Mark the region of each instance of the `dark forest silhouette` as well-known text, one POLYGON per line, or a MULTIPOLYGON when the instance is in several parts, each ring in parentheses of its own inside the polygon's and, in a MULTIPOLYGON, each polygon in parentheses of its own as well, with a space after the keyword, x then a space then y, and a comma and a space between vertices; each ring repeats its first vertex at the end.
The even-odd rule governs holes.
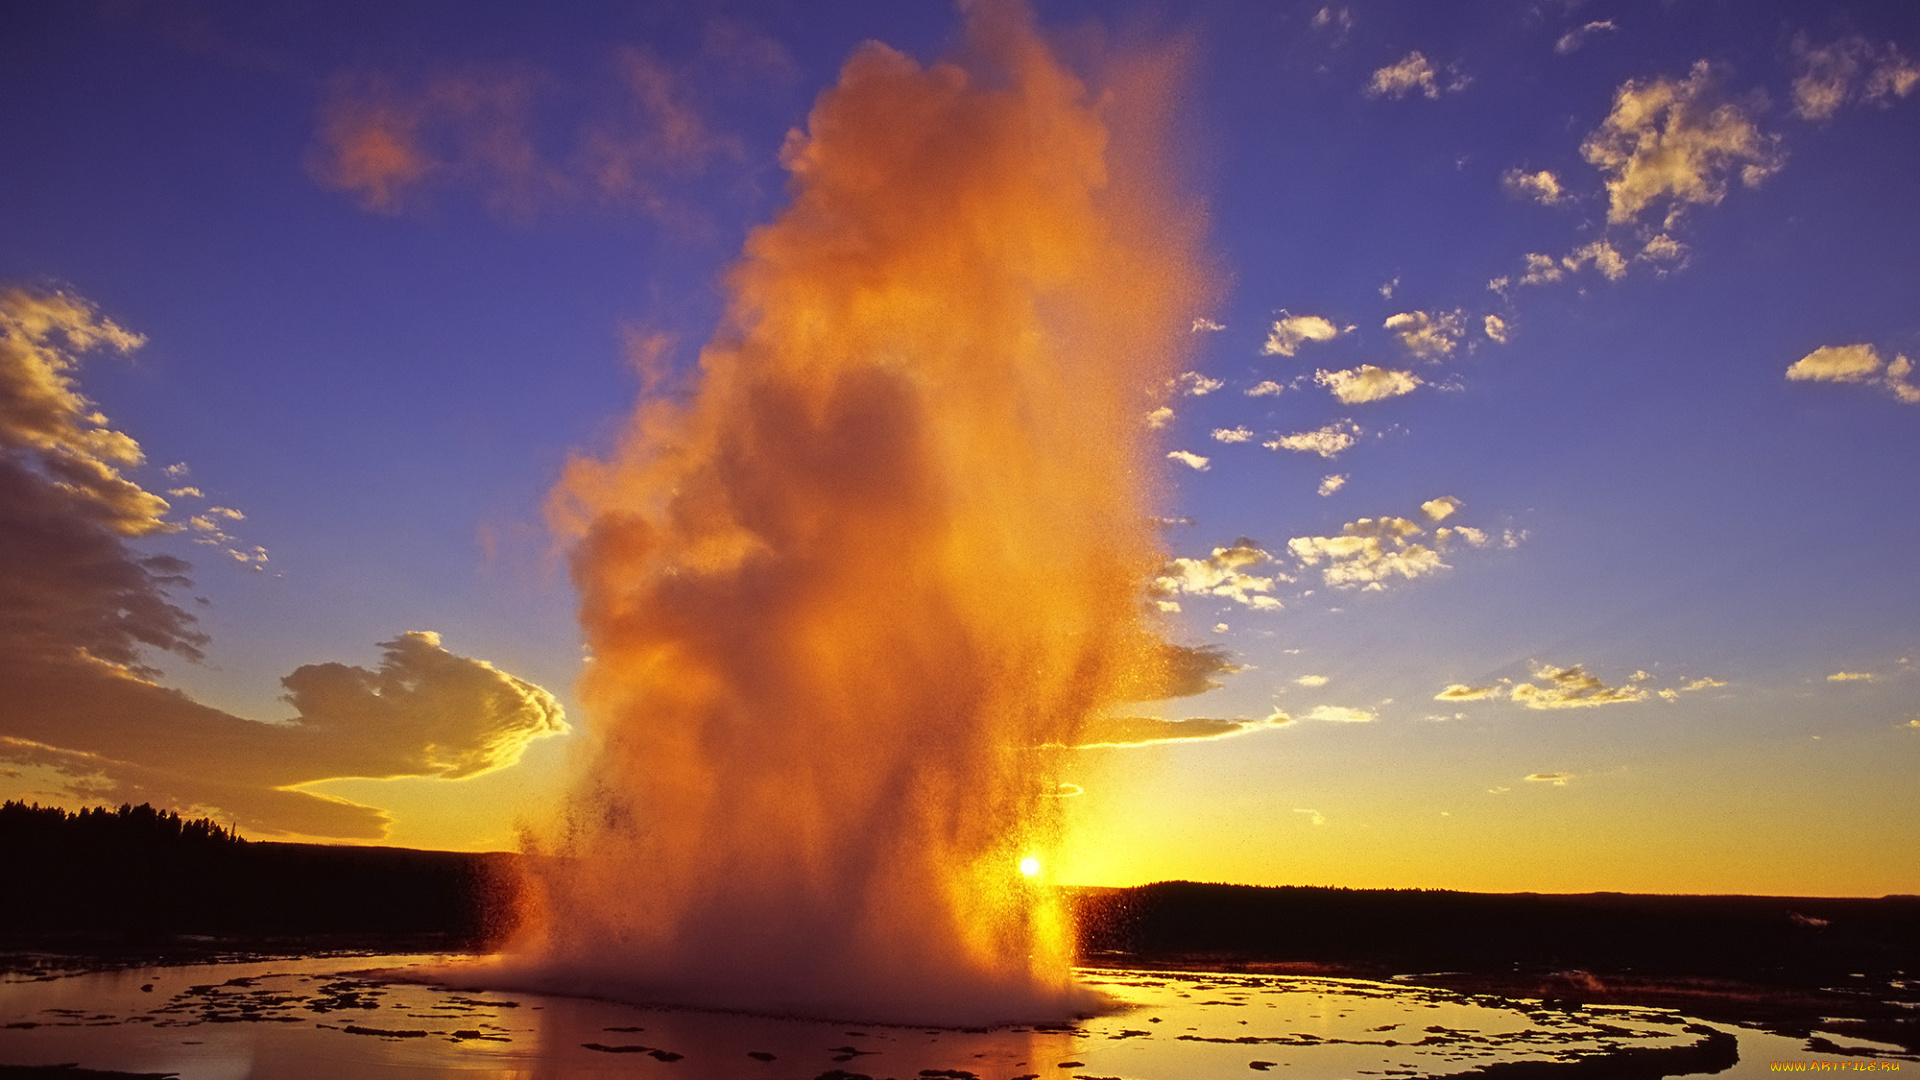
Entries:
POLYGON ((248 841, 208 818, 188 820, 148 805, 78 811, 9 802, 0 807, 0 874, 9 884, 0 891, 0 944, 159 945, 181 937, 219 938, 258 944, 265 939, 347 939, 390 945, 481 947, 496 941, 513 928, 515 855, 248 841))

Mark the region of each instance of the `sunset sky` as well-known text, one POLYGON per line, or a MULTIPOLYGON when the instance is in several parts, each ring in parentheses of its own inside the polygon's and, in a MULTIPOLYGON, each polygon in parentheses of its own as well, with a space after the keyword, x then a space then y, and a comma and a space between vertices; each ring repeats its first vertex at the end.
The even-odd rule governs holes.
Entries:
MULTIPOLYGON (((1036 3, 1037 17, 1068 61, 1173 41, 1186 66, 1169 171, 1207 209, 1218 302, 1193 313, 1187 371, 1140 421, 1162 439, 1157 505, 1168 562, 1143 599, 1216 689, 1125 708, 1069 757, 1067 882, 1123 885, 1163 879, 1367 887, 1877 895, 1920 892, 1920 372, 1920 12, 1899 4, 1658 1, 1036 3)), ((0 796, 71 805, 151 801, 238 822, 245 835, 499 849, 559 797, 569 753, 591 721, 574 696, 584 653, 564 552, 545 507, 570 455, 604 453, 640 395, 683 385, 723 306, 721 275, 786 200, 781 148, 860 43, 876 39, 928 63, 956 45, 960 20, 946 3, 248 4, 117 1, 18 8, 0 42, 0 466, 0 796)))

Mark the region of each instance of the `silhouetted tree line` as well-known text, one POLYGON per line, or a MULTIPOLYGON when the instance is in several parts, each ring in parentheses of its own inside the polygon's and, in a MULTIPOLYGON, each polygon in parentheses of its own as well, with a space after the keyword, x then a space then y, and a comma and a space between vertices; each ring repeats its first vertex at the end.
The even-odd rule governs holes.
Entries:
MULTIPOLYGON (((1165 882, 1136 888, 1074 892, 1082 956, 1136 963, 1191 961, 1222 967, 1238 962, 1316 963, 1383 972, 1580 970, 1733 977, 1801 984, 1838 985, 1854 972, 1882 975, 1920 970, 1920 897, 1814 898, 1600 894, 1483 894, 1427 890, 1361 890, 1165 882)), ((482 947, 503 939, 519 918, 522 858, 516 855, 241 841, 232 829, 143 806, 73 812, 9 802, 0 807, 0 945, 67 940, 112 944, 164 942, 185 935, 246 942, 292 939, 300 943, 482 947)))
POLYGON ((183 937, 253 940, 330 938, 329 943, 438 946, 482 946, 511 932, 517 913, 517 858, 513 855, 246 841, 210 819, 189 820, 146 806, 72 811, 7 802, 0 815, 0 945, 64 940, 105 944, 152 944, 183 937))
POLYGON ((244 843, 236 830, 222 826, 210 818, 182 819, 177 812, 156 810, 153 806, 123 804, 116 810, 98 807, 69 812, 62 808, 10 800, 0 805, 0 844, 42 842, 52 842, 64 837, 66 842, 95 844, 244 843))
POLYGON ((1920 897, 1804 898, 1617 894, 1486 894, 1442 891, 1239 886, 1176 881, 1120 890, 1089 890, 1075 896, 1083 954, 1145 962, 1182 959, 1318 963, 1370 967, 1387 972, 1580 970, 1748 978, 1776 982, 1843 982, 1852 973, 1888 974, 1920 970, 1920 897))

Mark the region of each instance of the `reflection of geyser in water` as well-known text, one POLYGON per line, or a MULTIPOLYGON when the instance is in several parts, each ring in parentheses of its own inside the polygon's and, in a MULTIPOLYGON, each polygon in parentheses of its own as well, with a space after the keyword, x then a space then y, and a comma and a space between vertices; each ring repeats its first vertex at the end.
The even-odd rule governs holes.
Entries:
POLYGON ((592 663, 582 685, 595 737, 591 766, 556 849, 572 857, 542 882, 538 927, 507 962, 550 986, 609 996, 871 1020, 965 1023, 1064 1016, 1094 1001, 1071 982, 1071 926, 1044 878, 1023 878, 1022 857, 1045 859, 1059 831, 1047 751, 1113 698, 1146 649, 1139 586, 1155 560, 1143 479, 1154 472, 1141 418, 1165 384, 1198 301, 1197 214, 1171 197, 1150 150, 1165 111, 1168 61, 1137 58, 1098 98, 1056 60, 1015 4, 970 4, 961 58, 925 67, 877 43, 861 48, 785 150, 793 204, 753 236, 728 281, 730 309, 687 400, 644 403, 609 460, 574 462, 556 505, 578 540, 573 566, 592 663))

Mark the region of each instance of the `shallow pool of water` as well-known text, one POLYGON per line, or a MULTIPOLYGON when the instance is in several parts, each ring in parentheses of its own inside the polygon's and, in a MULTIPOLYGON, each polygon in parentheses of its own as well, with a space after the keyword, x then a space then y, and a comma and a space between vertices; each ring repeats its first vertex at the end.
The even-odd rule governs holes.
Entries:
MULTIPOLYGON (((813 1080, 818 1077, 1183 1080, 1270 1075, 1301 1077, 1444 1077, 1497 1061, 1557 1061, 1697 1043, 1708 1028, 1666 1010, 1607 1007, 1564 1009, 1387 983, 1340 979, 1105 970, 1085 970, 1082 979, 1117 1000, 1116 1011, 1068 1025, 965 1030, 819 1022, 507 992, 458 990, 409 980, 440 963, 432 956, 360 956, 144 968, 0 981, 0 1064, 78 1063, 86 1068, 177 1074, 184 1080, 297 1080, 346 1077, 630 1077, 813 1080)), ((1718 1076, 1761 1076, 1771 1060, 1809 1059, 1797 1041, 1720 1024, 1740 1037, 1741 1063, 1718 1076)))

